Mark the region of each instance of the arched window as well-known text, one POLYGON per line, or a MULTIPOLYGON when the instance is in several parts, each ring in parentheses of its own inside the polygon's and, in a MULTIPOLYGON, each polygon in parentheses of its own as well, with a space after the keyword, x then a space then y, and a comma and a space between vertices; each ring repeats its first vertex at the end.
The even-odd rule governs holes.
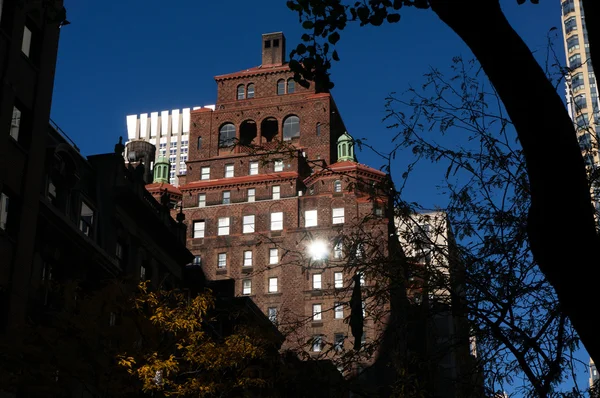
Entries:
POLYGON ((300 131, 299 118, 296 116, 288 116, 283 123, 283 140, 289 140, 295 137, 300 137, 300 131))
POLYGON ((321 124, 319 123, 317 123, 316 128, 316 136, 320 136, 321 132, 321 124))
POLYGON ((334 183, 334 192, 340 192, 342 191, 342 187, 341 182, 340 180, 336 180, 334 183))
POLYGON ((284 95, 285 93, 285 80, 282 79, 277 82, 277 95, 284 95))
POLYGON ((254 98, 255 92, 254 84, 253 83, 249 83, 247 87, 247 98, 249 99, 254 98))
POLYGON ((241 100, 245 99, 245 89, 244 85, 239 85, 237 88, 237 100, 241 100))
POLYGON ((343 143, 341 145, 341 156, 346 156, 346 145, 347 144, 343 143))
POLYGON ((292 77, 287 81, 287 93, 290 94, 295 92, 295 82, 292 77))
POLYGON ((219 135, 219 147, 227 147, 231 146, 235 144, 236 132, 235 126, 231 123, 227 123, 220 128, 219 135))

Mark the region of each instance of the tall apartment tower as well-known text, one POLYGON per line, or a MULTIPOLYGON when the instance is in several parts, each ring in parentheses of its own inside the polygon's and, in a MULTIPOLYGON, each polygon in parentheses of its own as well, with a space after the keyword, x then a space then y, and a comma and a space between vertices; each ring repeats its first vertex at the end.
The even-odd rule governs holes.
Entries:
MULTIPOLYGON (((234 279, 236 295, 251 297, 262 311, 288 333, 287 347, 300 346, 312 340, 307 350, 318 356, 327 344, 335 344, 339 350, 353 338, 345 319, 350 313, 348 305, 354 276, 346 266, 349 256, 355 258, 364 250, 384 250, 387 229, 382 202, 377 196, 377 185, 386 180, 386 173, 358 163, 355 156, 352 137, 348 134, 330 93, 298 86, 285 60, 285 37, 281 32, 262 35, 262 62, 260 66, 233 73, 216 76, 217 98, 216 107, 190 111, 189 154, 186 173, 179 175, 179 188, 183 197, 183 210, 189 230, 187 244, 210 280, 234 279), (344 238, 354 234, 378 243, 367 248, 344 238)), ((373 339, 379 326, 367 316, 365 340, 373 339)), ((369 285, 368 276, 361 281, 369 285)))

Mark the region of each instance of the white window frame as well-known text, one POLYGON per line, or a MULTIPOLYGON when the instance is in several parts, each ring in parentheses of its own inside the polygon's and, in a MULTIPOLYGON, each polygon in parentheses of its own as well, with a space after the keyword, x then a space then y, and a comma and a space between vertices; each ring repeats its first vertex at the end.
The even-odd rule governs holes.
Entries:
POLYGON ((232 163, 230 164, 226 164, 225 167, 225 173, 224 177, 226 178, 230 178, 234 177, 234 164, 232 163))
POLYGON ((305 213, 305 227, 313 227, 318 225, 318 214, 317 210, 306 210, 305 213))
POLYGON ((343 224, 345 221, 345 209, 343 208, 333 208, 332 211, 332 224, 343 224))
POLYGON ((243 252, 243 266, 246 267, 252 267, 253 265, 253 254, 252 250, 247 250, 243 252))
POLYGON ((269 264, 278 264, 279 262, 279 258, 278 249, 276 248, 273 248, 269 249, 269 264))
POLYGON ((259 173, 259 162, 257 161, 251 161, 249 164, 249 175, 258 175, 259 173))
POLYGON ((344 284, 343 276, 343 272, 335 272, 334 275, 334 288, 343 288, 343 282, 344 284))
POLYGON ((344 315, 343 304, 341 303, 334 303, 334 319, 344 319, 344 315))
POLYGON ((198 194, 198 207, 203 208, 201 207, 206 207, 206 194, 202 193, 198 194))
POLYGON ((193 238, 204 238, 205 236, 205 228, 206 226, 205 221, 194 221, 193 224, 193 238))
POLYGON ((223 269, 227 267, 227 253, 223 252, 225 253, 218 253, 217 258, 217 266, 219 269, 223 269))
POLYGON ((256 200, 256 189, 254 188, 248 188, 247 191, 247 201, 250 202, 255 202, 256 200))
POLYGON ((255 215, 245 215, 247 216, 243 216, 243 231, 242 231, 244 234, 249 233, 254 233, 255 231, 255 215))
POLYGON ((320 304, 313 304, 312 307, 312 320, 314 321, 318 321, 322 320, 322 305, 320 304))
POLYGON ((321 290, 322 288, 322 274, 318 273, 316 273, 312 275, 312 288, 315 290, 321 290))
POLYGON ((277 293, 278 291, 278 278, 276 277, 270 277, 268 281, 268 292, 271 293, 277 293))
POLYGON ((271 213, 271 231, 276 231, 283 230, 283 220, 284 222, 283 216, 283 212, 273 212, 275 213, 271 213))
POLYGON ((230 231, 230 218, 228 217, 222 217, 218 218, 218 236, 224 236, 229 235, 230 231))
POLYGON ((252 293, 252 283, 251 279, 246 279, 242 280, 242 294, 245 295, 251 295, 252 293))
POLYGON ((202 167, 201 170, 201 180, 210 180, 210 167, 202 167))
POLYGON ((277 200, 281 198, 281 186, 277 185, 273 185, 275 186, 272 186, 272 198, 273 200, 277 200))
POLYGON ((285 169, 284 168, 283 160, 279 159, 275 160, 274 161, 274 171, 277 172, 281 172, 285 169))

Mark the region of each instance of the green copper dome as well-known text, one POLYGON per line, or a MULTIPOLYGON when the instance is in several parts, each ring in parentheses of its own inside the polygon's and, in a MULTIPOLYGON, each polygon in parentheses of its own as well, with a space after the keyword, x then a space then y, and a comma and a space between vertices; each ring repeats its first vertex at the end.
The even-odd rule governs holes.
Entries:
POLYGON ((337 156, 338 154, 337 160, 338 162, 343 161, 348 161, 357 162, 354 153, 354 141, 352 137, 346 132, 338 138, 337 145, 337 156))
POLYGON ((162 155, 158 157, 154 166, 154 174, 153 183, 169 183, 169 172, 170 164, 165 156, 162 155))

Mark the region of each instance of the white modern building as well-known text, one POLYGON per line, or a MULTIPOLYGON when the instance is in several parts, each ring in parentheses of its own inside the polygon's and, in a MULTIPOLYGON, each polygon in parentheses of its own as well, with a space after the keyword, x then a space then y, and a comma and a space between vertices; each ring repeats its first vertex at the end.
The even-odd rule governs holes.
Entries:
MULTIPOLYGON (((175 109, 170 111, 153 112, 136 115, 128 115, 126 119, 128 138, 128 142, 139 140, 147 141, 156 146, 156 159, 160 156, 168 157, 170 165, 170 176, 169 180, 172 185, 178 186, 178 175, 182 175, 186 173, 186 162, 188 159, 189 141, 190 121, 190 112, 203 107, 194 107, 192 108, 175 109)), ((215 109, 215 105, 208 105, 203 108, 215 109)), ((125 158, 128 159, 128 154, 125 152, 125 158)))

